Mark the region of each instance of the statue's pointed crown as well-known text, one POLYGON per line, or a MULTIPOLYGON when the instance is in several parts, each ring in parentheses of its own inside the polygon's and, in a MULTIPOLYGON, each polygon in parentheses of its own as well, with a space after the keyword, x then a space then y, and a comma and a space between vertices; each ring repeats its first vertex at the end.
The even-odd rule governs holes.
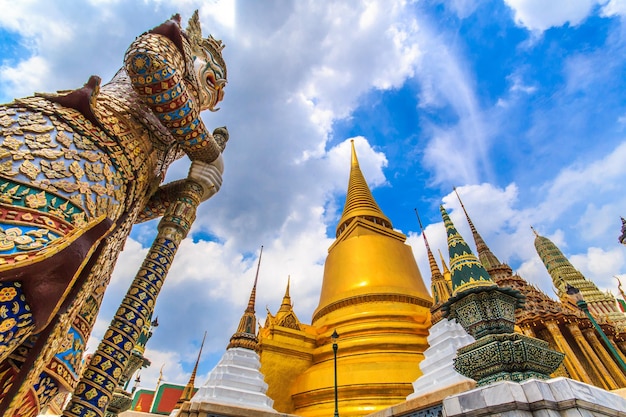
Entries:
POLYGON ((200 23, 198 10, 195 10, 191 18, 189 19, 187 28, 185 29, 185 33, 190 42, 194 55, 204 56, 208 51, 224 71, 224 79, 226 79, 226 72, 227 74, 226 64, 222 56, 222 51, 225 46, 221 40, 217 40, 211 34, 206 38, 202 37, 201 25, 200 23))

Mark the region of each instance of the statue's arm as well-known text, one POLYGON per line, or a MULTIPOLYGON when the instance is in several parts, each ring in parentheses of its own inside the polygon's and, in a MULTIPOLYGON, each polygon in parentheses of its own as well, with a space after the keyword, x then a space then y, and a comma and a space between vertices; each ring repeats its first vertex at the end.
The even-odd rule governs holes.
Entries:
MULTIPOLYGON (((164 213, 169 204, 177 198, 184 183, 188 179, 194 180, 202 186, 203 190, 201 201, 204 201, 211 197, 218 192, 221 187, 224 168, 224 164, 221 152, 214 161, 208 163, 200 159, 192 160, 187 179, 179 180, 162 185, 153 194, 142 211, 135 222, 139 223, 161 217, 164 213)), ((220 149, 224 149, 225 144, 228 140, 229 135, 226 127, 221 127, 214 130, 212 136, 220 149)))
MULTIPOLYGON (((188 62, 183 45, 185 41, 182 37, 175 36, 180 29, 176 21, 170 21, 137 38, 129 48, 125 57, 125 67, 135 91, 169 131, 182 150, 188 155, 192 162, 188 177, 202 186, 203 191, 202 202, 215 194, 221 186, 223 167, 221 154, 228 136, 226 128, 218 128, 211 134, 206 128, 200 116, 199 87, 193 65, 188 62)), ((169 203, 175 199, 183 183, 179 181, 160 187, 152 196, 137 221, 145 221, 162 215, 169 203)))

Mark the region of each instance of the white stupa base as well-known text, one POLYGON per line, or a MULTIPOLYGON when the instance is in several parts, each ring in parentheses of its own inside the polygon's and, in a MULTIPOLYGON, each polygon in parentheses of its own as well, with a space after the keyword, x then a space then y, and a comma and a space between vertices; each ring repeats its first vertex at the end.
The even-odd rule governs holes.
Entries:
POLYGON ((430 328, 428 339, 429 347, 424 353, 425 359, 419 364, 422 374, 413 384, 414 392, 406 397, 409 400, 454 384, 471 380, 455 371, 453 365, 453 360, 456 356, 458 349, 474 342, 476 340, 464 330, 461 325, 457 323, 455 319, 449 320, 443 319, 430 328))
POLYGON ((192 403, 211 403, 236 406, 244 408, 250 408, 275 412, 273 408, 273 400, 266 395, 268 386, 259 370, 260 362, 258 354, 252 350, 243 348, 231 348, 226 351, 216 366, 210 373, 207 381, 203 384, 190 401, 192 403))

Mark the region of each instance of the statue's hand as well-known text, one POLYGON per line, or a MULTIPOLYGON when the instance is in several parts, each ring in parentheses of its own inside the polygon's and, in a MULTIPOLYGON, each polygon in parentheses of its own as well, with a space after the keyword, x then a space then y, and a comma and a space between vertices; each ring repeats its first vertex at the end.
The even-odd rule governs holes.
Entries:
POLYGON ((222 175, 224 168, 223 158, 221 154, 212 163, 207 163, 200 160, 192 161, 188 176, 188 178, 197 182, 203 187, 203 194, 201 198, 201 202, 206 200, 218 192, 222 183, 222 175))

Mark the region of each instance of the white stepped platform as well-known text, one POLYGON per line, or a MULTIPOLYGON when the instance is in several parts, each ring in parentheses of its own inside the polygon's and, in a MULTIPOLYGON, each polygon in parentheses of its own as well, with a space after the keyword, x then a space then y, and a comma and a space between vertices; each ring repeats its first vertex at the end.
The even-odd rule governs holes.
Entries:
POLYGON ((474 342, 476 340, 464 330, 461 325, 457 323, 455 319, 449 320, 443 319, 430 328, 428 339, 429 347, 424 353, 425 359, 419 364, 422 374, 413 384, 414 392, 407 397, 407 400, 415 398, 440 389, 446 386, 465 381, 470 381, 470 379, 460 374, 454 370, 453 364, 453 360, 456 356, 458 349, 474 342))
POLYGON ((276 412, 273 408, 273 400, 266 395, 268 385, 260 371, 260 362, 258 354, 252 350, 243 348, 231 348, 226 351, 216 366, 210 373, 208 379, 199 389, 190 401, 192 403, 210 403, 230 405, 246 408, 252 408, 267 411, 276 412))

